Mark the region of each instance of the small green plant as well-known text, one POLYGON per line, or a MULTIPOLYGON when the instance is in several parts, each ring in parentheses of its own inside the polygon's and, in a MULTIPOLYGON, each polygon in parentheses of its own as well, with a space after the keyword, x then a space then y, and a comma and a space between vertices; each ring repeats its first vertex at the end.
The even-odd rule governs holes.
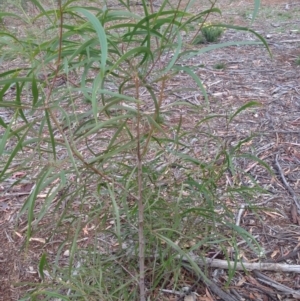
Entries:
POLYGON ((201 30, 201 32, 206 41, 210 43, 218 41, 218 40, 224 32, 224 28, 220 27, 215 27, 213 24, 207 23, 205 24, 204 24, 201 30))
POLYGON ((280 19, 285 20, 291 19, 292 17, 290 13, 282 12, 278 12, 278 14, 277 14, 280 19))
POLYGON ((213 67, 215 68, 213 69, 217 69, 220 70, 225 69, 226 65, 224 62, 219 62, 221 63, 216 63, 213 67))
POLYGON ((298 56, 295 61, 296 65, 299 66, 300 64, 300 56, 298 56))
MULTIPOLYGON (((181 257, 187 257, 197 278, 207 279, 203 270, 188 256, 192 250, 203 258, 206 247, 226 250, 239 237, 255 250, 257 243, 250 233, 235 225, 234 214, 226 199, 238 203, 241 197, 250 203, 254 194, 260 191, 258 185, 241 189, 240 183, 233 181, 230 186, 224 185, 229 168, 232 175, 241 174, 253 181, 236 163, 243 155, 243 145, 249 141, 245 138, 232 148, 222 143, 205 124, 216 118, 228 127, 236 115, 258 104, 251 102, 227 115, 208 115, 201 104, 195 105, 185 101, 202 94, 209 109, 209 100, 203 84, 194 67, 186 63, 191 57, 197 63, 201 54, 213 50, 211 46, 197 50, 185 48, 184 39, 188 26, 201 22, 195 35, 201 34, 209 42, 215 42, 224 31, 224 27, 204 23, 210 14, 222 14, 213 2, 210 9, 193 15, 179 9, 165 10, 170 1, 164 0, 158 10, 145 0, 141 0, 142 8, 135 14, 127 1, 118 0, 120 9, 102 7, 86 6, 77 0, 58 1, 53 8, 43 7, 39 1, 31 0, 41 11, 35 18, 24 18, 24 29, 27 21, 36 31, 32 35, 10 32, 0 40, 4 59, 9 63, 22 60, 22 65, 16 69, 14 62, 0 73, 0 109, 11 109, 14 114, 7 124, 0 118, 1 139, 0 144, 0 181, 7 181, 18 169, 10 167, 16 160, 19 171, 31 173, 30 183, 35 183, 19 212, 20 218, 27 220, 27 247, 32 236, 43 229, 43 235, 51 241, 60 237, 56 249, 44 249, 38 267, 42 282, 30 284, 37 290, 30 290, 30 300, 46 299, 80 300, 162 300, 156 293, 166 286, 172 290, 180 286, 181 257), (36 22, 45 27, 41 38, 36 22), (191 80, 182 83, 182 72, 191 80), (7 93, 13 86, 15 93, 7 93)), ((229 26, 226 27, 253 33, 267 46, 263 38, 249 28, 229 26)), ((240 44, 236 42, 216 45, 222 47, 240 44)), ((10 18, 21 20, 20 16, 11 14, 10 18)), ((230 267, 229 279, 236 270, 230 267)))
POLYGON ((201 33, 197 35, 193 41, 194 46, 195 45, 202 44, 206 43, 206 40, 202 33, 201 33))

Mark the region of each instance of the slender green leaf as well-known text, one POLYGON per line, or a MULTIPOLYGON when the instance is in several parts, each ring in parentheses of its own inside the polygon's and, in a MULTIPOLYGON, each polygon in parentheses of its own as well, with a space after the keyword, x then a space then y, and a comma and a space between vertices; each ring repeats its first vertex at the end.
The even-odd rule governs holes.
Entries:
POLYGON ((83 14, 90 22, 93 26, 96 31, 100 43, 101 51, 101 67, 100 74, 101 72, 101 76, 103 79, 105 75, 107 56, 108 58, 108 50, 107 39, 105 31, 100 22, 95 16, 85 9, 81 8, 72 8, 72 10, 76 11, 83 14))
POLYGON ((251 102, 248 102, 244 105, 239 108, 240 109, 236 110, 236 113, 235 111, 231 117, 230 115, 229 122, 231 122, 232 121, 234 117, 238 115, 240 112, 244 111, 249 108, 252 107, 262 106, 260 105, 262 104, 254 101, 249 101, 251 102))
POLYGON ((149 55, 153 61, 153 55, 151 51, 148 47, 144 47, 142 46, 140 47, 139 47, 132 49, 127 52, 119 59, 117 61, 110 69, 109 67, 109 72, 111 72, 115 70, 122 62, 127 60, 128 59, 132 56, 135 56, 140 55, 143 53, 149 55))
POLYGON ((92 104, 92 108, 95 122, 97 123, 98 121, 98 100, 97 98, 98 94, 98 90, 103 88, 104 81, 104 77, 102 76, 102 72, 100 72, 95 78, 94 82, 93 83, 92 96, 91 100, 92 104))
POLYGON ((3 101, 3 98, 6 93, 10 87, 10 84, 6 84, 6 86, 5 84, 3 88, 0 92, 0 102, 3 101))
POLYGON ((0 32, 0 43, 8 45, 10 42, 11 44, 11 40, 7 39, 9 40, 5 39, 7 37, 11 38, 17 42, 20 43, 20 39, 19 41, 13 34, 10 34, 6 32, 0 32))
POLYGON ((262 166, 266 168, 266 170, 271 174, 269 175, 274 175, 274 171, 271 168, 267 163, 260 159, 256 156, 249 154, 241 154, 235 157, 238 157, 250 159, 254 161, 259 163, 262 166))
MULTIPOLYGON (((12 69, 7 71, 0 74, 0 77, 6 77, 8 75, 16 73, 14 74, 16 74, 21 71, 24 70, 24 69, 20 68, 16 68, 18 69, 12 69)), ((28 69, 26 68, 25 68, 26 71, 28 69)))
MULTIPOLYGON (((7 125, 1 117, 0 118, 0 126, 5 127, 3 128, 7 128, 7 125)), ((0 147, 1 149, 1 144, 0 147)), ((0 153, 1 155, 1 150, 0 153)))
POLYGON ((48 265, 47 258, 46 259, 46 255, 47 254, 43 253, 40 259, 38 267, 39 273, 39 274, 43 281, 45 279, 44 275, 44 271, 45 269, 48 265))
POLYGON ((46 16, 48 20, 50 23, 51 25, 53 21, 52 18, 48 15, 50 15, 50 12, 45 10, 41 3, 41 1, 37 0, 30 0, 32 3, 40 9, 41 12, 42 10, 42 14, 41 14, 37 17, 46 16))
POLYGON ((177 38, 178 41, 176 46, 177 46, 174 53, 172 58, 165 69, 164 68, 164 72, 166 72, 166 73, 173 68, 174 65, 178 59, 181 51, 182 43, 182 39, 180 33, 179 35, 178 33, 177 38))
POLYGON ((34 76, 33 75, 32 82, 32 90, 33 102, 33 106, 37 103, 38 99, 39 93, 36 80, 34 76))
POLYGON ((18 105, 18 112, 19 112, 22 119, 27 123, 28 123, 27 119, 22 109, 21 99, 21 95, 23 87, 24 87, 24 82, 20 87, 19 83, 16 83, 16 102, 18 105))
MULTIPOLYGON (((2 156, 6 146, 10 132, 11 132, 11 127, 13 122, 11 120, 11 122, 7 127, 6 123, 4 127, 6 128, 6 129, 4 133, 0 136, 0 156, 2 156)), ((3 174, 4 173, 1 173, 0 177, 0 179, 3 174)))
MULTIPOLYGON (((44 290, 38 290, 38 291, 33 293, 33 296, 37 295, 37 296, 41 295, 39 296, 45 296, 43 295, 51 297, 52 299, 53 301, 53 297, 54 298, 58 300, 63 300, 68 301, 72 300, 70 298, 66 296, 55 292, 44 290)), ((23 299, 27 301, 29 299, 23 299)), ((51 299, 47 299, 50 300, 51 300, 51 299)))
MULTIPOLYGON (((243 27, 239 26, 224 24, 215 24, 211 26, 217 27, 221 27, 233 29, 241 31, 245 31, 250 32, 254 35, 261 41, 268 51, 271 57, 272 57, 272 53, 265 39, 259 34, 255 31, 247 27, 243 27)), ((237 45, 246 45, 244 44, 240 44, 240 43, 237 45)), ((253 42, 253 44, 258 44, 254 42, 253 42)))
POLYGON ((260 6, 261 2, 260 0, 255 0, 255 3, 253 11, 251 21, 251 23, 252 25, 259 11, 260 6))
POLYGON ((45 110, 45 114, 48 127, 48 129, 50 137, 51 144, 54 160, 56 160, 56 145, 54 136, 54 132, 52 127, 51 120, 49 114, 47 110, 45 110))
POLYGON ((14 84, 20 82, 18 83, 28 82, 32 82, 32 79, 30 78, 22 77, 20 78, 12 78, 1 80, 0 81, 0 85, 10 84, 14 84))
POLYGON ((188 261, 191 266, 196 273, 202 277, 207 280, 207 278, 205 274, 202 271, 196 262, 192 259, 188 253, 183 251, 180 247, 167 237, 164 236, 158 233, 156 235, 163 241, 175 250, 177 254, 179 254, 181 258, 183 258, 187 261, 188 261))
POLYGON ((205 88, 200 79, 189 67, 184 67, 175 65, 173 68, 174 69, 180 71, 182 70, 183 71, 192 77, 192 78, 196 83, 200 89, 207 103, 208 103, 208 97, 205 88))
POLYGON ((60 191, 64 188, 66 184, 65 171, 62 171, 49 177, 48 178, 45 182, 45 186, 52 185, 58 178, 59 180, 59 186, 58 184, 55 188, 49 189, 49 190, 41 207, 35 217, 35 222, 36 226, 49 211, 52 203, 53 205, 53 200, 56 198, 60 191))
MULTIPOLYGON (((9 167, 12 161, 20 150, 22 149, 22 144, 24 139, 26 138, 28 130, 31 128, 28 125, 27 129, 24 134, 21 138, 17 143, 15 147, 8 158, 4 167, 0 174, 0 178, 2 178, 2 177, 6 171, 9 167)), ((1 141, 1 147, 3 146, 4 142, 2 143, 1 141)), ((6 130, 10 129, 9 126, 6 130)))
POLYGON ((121 237, 121 227, 120 212, 118 205, 116 201, 115 195, 113 189, 114 188, 109 186, 111 185, 107 185, 108 191, 109 189, 110 196, 113 206, 113 211, 115 216, 116 224, 116 234, 118 238, 118 239, 120 246, 122 242, 121 237))
POLYGON ((45 186, 45 180, 52 171, 52 168, 47 167, 42 170, 39 174, 38 179, 31 193, 28 198, 25 202, 20 211, 20 215, 21 214, 26 210, 28 211, 27 218, 28 225, 27 232, 27 243, 28 243, 31 236, 32 230, 32 225, 34 218, 34 212, 37 196, 45 186))
POLYGON ((167 137, 167 133, 164 130, 151 116, 148 115, 146 116, 150 124, 151 124, 155 127, 154 128, 158 129, 160 133, 164 134, 165 137, 167 137))

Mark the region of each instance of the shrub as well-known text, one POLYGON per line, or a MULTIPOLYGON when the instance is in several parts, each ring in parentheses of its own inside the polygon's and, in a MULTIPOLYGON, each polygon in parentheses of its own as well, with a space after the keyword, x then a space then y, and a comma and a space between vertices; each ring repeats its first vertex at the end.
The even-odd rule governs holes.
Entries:
MULTIPOLYGON (((158 8, 141 0, 141 6, 130 6, 128 1, 120 1, 115 8, 109 5, 100 8, 92 2, 87 6, 72 0, 47 10, 39 1, 32 1, 41 12, 29 22, 27 17, 12 13, 8 16, 26 24, 26 31, 19 35, 13 30, 1 33, 2 60, 19 63, 17 68, 13 65, 0 74, 0 106, 14 113, 9 121, 0 119, 3 134, 0 142, 1 166, 0 181, 8 181, 14 172, 27 170, 22 179, 34 183, 28 198, 24 202, 19 217, 27 220, 27 247, 33 234, 39 233, 54 245, 51 250, 45 246, 39 265, 40 284, 32 284, 31 299, 36 300, 40 296, 70 300, 145 300, 145 285, 152 300, 159 295, 157 288, 172 282, 174 289, 181 280, 178 255, 182 256, 192 250, 200 254, 217 242, 223 250, 239 235, 252 246, 257 246, 254 237, 234 225, 232 209, 223 200, 228 197, 238 201, 240 195, 247 199, 259 190, 259 186, 241 190, 238 183, 227 189, 220 190, 219 186, 227 170, 236 173, 234 163, 241 155, 242 146, 247 140, 239 142, 237 146, 228 148, 209 131, 208 121, 218 117, 206 115, 209 99, 200 78, 186 63, 190 58, 196 58, 212 48, 203 48, 199 51, 184 49, 183 33, 191 25, 212 13, 220 13, 213 3, 209 10, 193 15, 181 9, 169 7, 166 0, 158 8), (203 94, 202 104, 194 104, 184 101, 186 95, 203 94), (182 74, 192 79, 183 83, 182 74), (174 82, 181 82, 176 86, 168 87, 174 82), (214 145, 213 151, 208 151, 210 145, 214 145), (12 162, 18 163, 11 169, 12 162)), ((208 42, 221 35, 224 29, 204 26, 201 30, 208 42)), ((257 104, 252 102, 224 117, 227 127, 236 115, 257 104)), ((205 279, 205 275, 199 267, 191 262, 194 272, 205 279)), ((249 29, 227 26, 252 32, 265 43, 259 35, 249 29)), ((239 44, 235 41, 227 46, 239 44)))

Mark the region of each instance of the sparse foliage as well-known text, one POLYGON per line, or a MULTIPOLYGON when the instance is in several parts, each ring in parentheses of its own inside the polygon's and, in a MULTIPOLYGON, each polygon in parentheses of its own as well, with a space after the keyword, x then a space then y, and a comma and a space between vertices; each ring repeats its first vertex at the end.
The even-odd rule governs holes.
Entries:
MULTIPOLYGON (((241 189, 238 179, 231 187, 219 188, 228 169, 234 175, 236 171, 234 162, 243 156, 243 146, 247 139, 234 146, 225 144, 209 130, 209 120, 216 118, 225 119, 228 127, 235 116, 258 103, 251 102, 227 116, 207 116, 194 122, 190 128, 185 125, 201 113, 210 101, 198 74, 184 62, 214 48, 209 47, 190 49, 194 37, 182 35, 190 28, 196 28, 192 35, 197 36, 199 29, 208 42, 215 42, 224 31, 224 27, 204 26, 210 14, 221 14, 214 1, 206 11, 194 14, 188 12, 188 6, 184 9, 165 1, 157 8, 152 1, 142 0, 139 6, 120 0, 116 6, 109 4, 100 7, 95 1, 83 6, 79 1, 66 1, 50 9, 41 2, 31 0, 39 14, 29 20, 14 13, 3 17, 29 23, 24 36, 9 30, 2 31, 0 43, 3 61, 18 60, 18 67, 12 66, 0 75, 0 107, 14 111, 10 121, 0 119, 3 132, 0 145, 0 153, 2 157, 0 180, 5 181, 17 170, 29 170, 35 184, 20 211, 20 218, 27 217, 27 244, 34 233, 42 229, 49 242, 59 241, 52 252, 42 254, 39 267, 42 284, 32 284, 31 300, 38 300, 39 296, 69 300, 146 300, 147 296, 159 300, 159 289, 172 279, 174 289, 181 280, 181 266, 177 256, 193 251, 200 254, 218 243, 222 251, 239 235, 259 253, 254 237, 234 225, 232 209, 226 205, 225 198, 248 200, 259 188, 251 178, 252 186, 241 189), (185 94, 202 93, 202 103, 194 105, 182 100, 185 94), (192 85, 169 88, 173 81, 180 81, 180 73, 193 79, 192 85), (208 152, 208 145, 214 145, 214 152, 208 152), (19 166, 11 165, 17 160, 21 160, 19 166)), ((205 272, 191 263, 195 274, 205 278, 205 272)), ((218 48, 238 44, 234 43, 219 44, 218 48)), ((239 30, 249 30, 243 27, 227 26, 239 30)), ((252 31, 265 44, 263 38, 252 31)))

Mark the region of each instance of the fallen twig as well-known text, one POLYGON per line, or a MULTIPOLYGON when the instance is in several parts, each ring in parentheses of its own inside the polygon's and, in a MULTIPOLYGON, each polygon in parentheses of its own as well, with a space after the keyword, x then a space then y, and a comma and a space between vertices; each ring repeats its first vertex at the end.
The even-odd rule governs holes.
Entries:
POLYGON ((260 281, 286 294, 292 294, 294 298, 299 299, 300 299, 300 291, 297 291, 290 288, 277 282, 270 278, 264 275, 257 271, 254 271, 254 273, 259 281, 260 281))
POLYGON ((299 200, 296 195, 295 193, 288 183, 285 177, 281 167, 278 161, 278 153, 275 158, 275 162, 279 173, 286 188, 292 197, 298 209, 299 212, 300 210, 300 204, 299 200))
MULTIPOLYGON (((271 300, 275 300, 274 297, 274 296, 276 293, 274 290, 262 284, 256 279, 250 275, 249 275, 245 277, 249 283, 249 284, 253 286, 257 289, 261 291, 266 295, 268 295, 271 300)), ((278 300, 277 298, 276 300, 278 300)))
MULTIPOLYGON (((215 259, 205 258, 200 257, 195 255, 191 253, 189 255, 198 265, 203 266, 215 267, 217 268, 228 269, 231 267, 235 267, 236 270, 248 270, 246 271, 259 270, 277 271, 284 272, 291 272, 300 273, 300 265, 294 265, 274 263, 251 263, 243 262, 243 263, 231 261, 215 259)), ((187 258, 183 257, 182 259, 183 261, 188 262, 187 258)))

